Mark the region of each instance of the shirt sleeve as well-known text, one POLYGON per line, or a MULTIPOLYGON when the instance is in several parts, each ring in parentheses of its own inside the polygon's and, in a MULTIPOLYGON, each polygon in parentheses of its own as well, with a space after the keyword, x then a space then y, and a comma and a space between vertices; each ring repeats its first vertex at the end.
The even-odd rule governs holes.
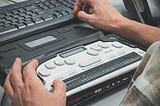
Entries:
POLYGON ((160 41, 158 41, 151 45, 147 51, 139 66, 135 72, 132 79, 130 84, 128 88, 128 90, 121 103, 120 102, 120 106, 160 106, 160 70, 160 41))

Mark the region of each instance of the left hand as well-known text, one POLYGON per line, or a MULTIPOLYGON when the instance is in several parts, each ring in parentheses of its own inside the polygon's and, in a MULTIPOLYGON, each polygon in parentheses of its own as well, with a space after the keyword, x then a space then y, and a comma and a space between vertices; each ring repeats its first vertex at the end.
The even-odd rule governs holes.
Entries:
POLYGON ((12 106, 65 106, 66 104, 66 85, 61 81, 54 81, 54 85, 53 83, 54 89, 54 93, 49 93, 40 80, 37 76, 36 71, 35 71, 38 65, 38 61, 36 60, 31 61, 24 69, 23 71, 22 68, 22 63, 20 58, 17 58, 14 63, 6 79, 4 86, 6 92, 9 97, 11 98, 12 102, 12 106))

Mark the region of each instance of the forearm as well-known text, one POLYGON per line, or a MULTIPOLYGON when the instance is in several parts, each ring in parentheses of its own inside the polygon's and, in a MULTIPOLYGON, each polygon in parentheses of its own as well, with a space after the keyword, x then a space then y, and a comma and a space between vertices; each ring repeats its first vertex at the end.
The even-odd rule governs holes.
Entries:
POLYGON ((119 20, 119 21, 113 32, 114 32, 122 36, 135 42, 140 44, 141 45, 148 47, 150 45, 154 42, 160 40, 160 28, 155 27, 139 23, 135 21, 124 18, 123 20, 119 20))

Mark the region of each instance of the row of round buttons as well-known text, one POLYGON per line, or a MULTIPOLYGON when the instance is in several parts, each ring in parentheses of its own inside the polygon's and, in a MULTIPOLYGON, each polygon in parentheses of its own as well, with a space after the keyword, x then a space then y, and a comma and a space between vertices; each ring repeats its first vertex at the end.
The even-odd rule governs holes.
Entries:
POLYGON ((66 62, 67 65, 71 65, 75 64, 75 61, 73 59, 69 58, 67 58, 63 60, 64 59, 57 58, 59 59, 55 59, 53 63, 53 61, 49 61, 45 63, 45 67, 48 69, 52 69, 56 68, 56 64, 58 66, 63 66, 66 62))
MULTIPOLYGON (((97 56, 99 53, 99 51, 103 51, 102 50, 110 47, 110 45, 106 42, 101 42, 96 45, 92 45, 90 48, 89 50, 88 48, 87 54, 94 56, 97 56)), ((118 48, 122 48, 123 46, 121 43, 117 42, 113 42, 112 45, 113 47, 118 48)))
MULTIPOLYGON (((61 59, 55 59, 55 61, 54 62, 50 60, 51 61, 48 61, 44 64, 47 69, 55 69, 57 64, 57 66, 61 66, 65 64, 65 63, 69 65, 71 65, 75 64, 75 61, 71 59, 65 59, 64 61, 61 59)), ((51 75, 51 71, 43 70, 39 70, 39 72, 38 73, 44 77, 47 77, 51 75)))
POLYGON ((101 42, 96 45, 93 45, 90 47, 91 48, 87 50, 87 54, 94 56, 97 56, 99 53, 100 50, 101 52, 103 48, 106 49, 104 48, 109 48, 111 46, 107 43, 101 42))

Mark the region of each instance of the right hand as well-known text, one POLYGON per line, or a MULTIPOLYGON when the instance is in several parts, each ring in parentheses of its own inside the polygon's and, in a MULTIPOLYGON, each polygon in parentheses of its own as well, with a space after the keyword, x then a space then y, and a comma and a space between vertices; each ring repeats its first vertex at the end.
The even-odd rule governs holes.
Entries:
POLYGON ((126 18, 121 15, 108 1, 109 0, 77 0, 75 4, 73 12, 75 16, 76 16, 81 20, 88 23, 89 24, 97 28, 102 29, 108 31, 112 31, 117 30, 114 28, 117 28, 119 24, 125 20, 126 18), (92 14, 88 14, 84 11, 82 11, 80 7, 83 7, 81 6, 85 4, 88 4, 92 9, 92 14))

